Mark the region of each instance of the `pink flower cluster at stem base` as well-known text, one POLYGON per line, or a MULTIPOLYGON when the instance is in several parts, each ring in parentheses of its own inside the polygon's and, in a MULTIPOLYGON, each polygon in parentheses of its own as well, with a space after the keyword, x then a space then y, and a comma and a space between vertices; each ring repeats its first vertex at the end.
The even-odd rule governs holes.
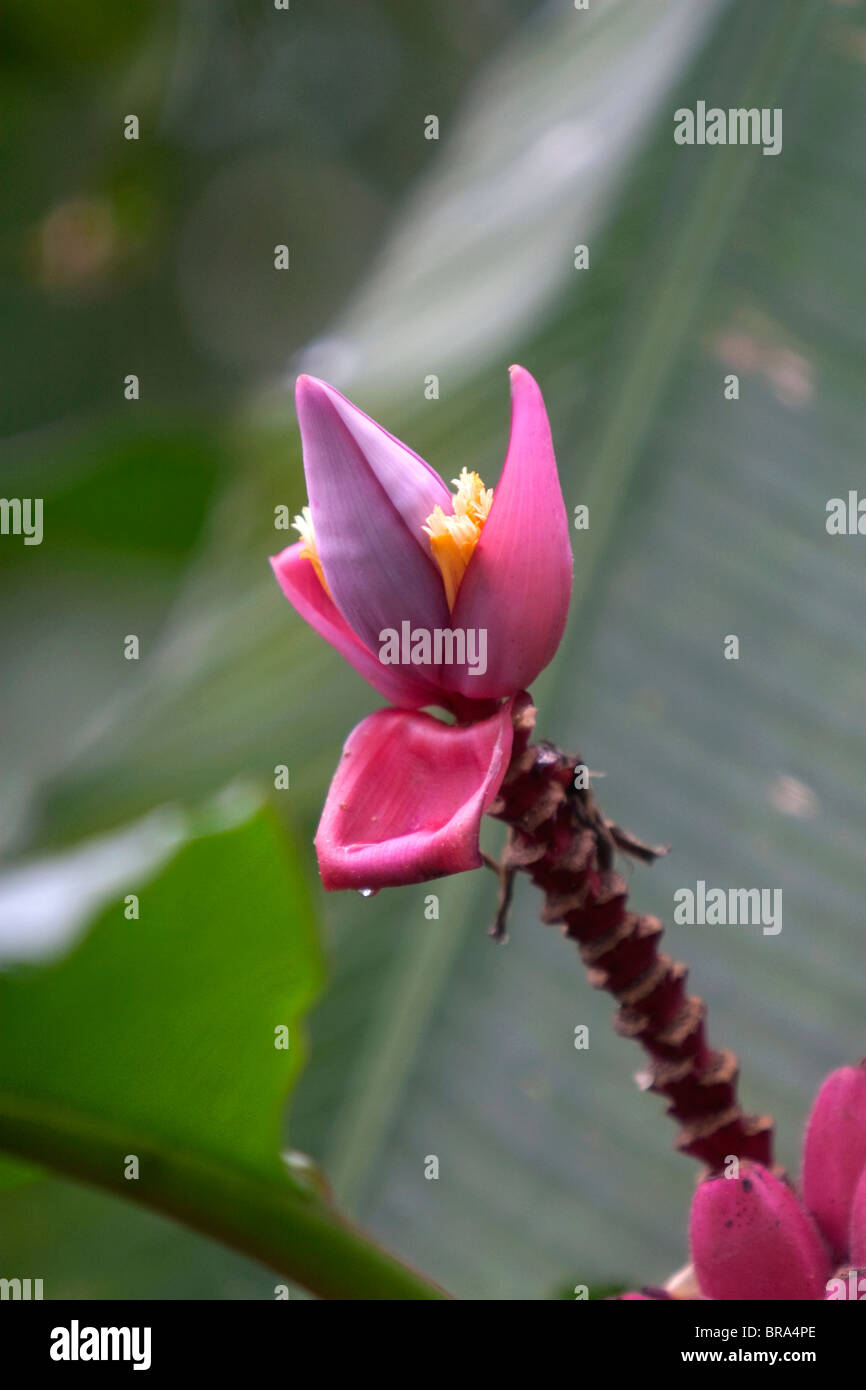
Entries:
MULTIPOLYGON (((785 1180, 757 1163, 741 1162, 733 1176, 714 1174, 701 1182, 693 1200, 690 1219, 690 1239, 696 1297, 713 1300, 768 1300, 791 1301, 866 1299, 866 1064, 838 1068, 823 1082, 807 1124, 799 1195, 785 1180)), ((664 1291, 648 1291, 625 1295, 626 1299, 669 1297, 664 1291)))

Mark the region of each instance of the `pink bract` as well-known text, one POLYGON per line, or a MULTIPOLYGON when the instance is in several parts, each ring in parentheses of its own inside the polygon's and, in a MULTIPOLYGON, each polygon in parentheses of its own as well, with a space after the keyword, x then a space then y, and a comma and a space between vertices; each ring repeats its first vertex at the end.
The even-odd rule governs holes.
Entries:
POLYGON ((527 371, 513 366, 511 434, 503 474, 449 610, 444 583, 424 527, 435 507, 453 515, 453 495, 427 463, 328 384, 308 376, 298 377, 296 396, 313 533, 322 583, 303 539, 271 559, 281 589, 298 612, 395 708, 365 719, 350 737, 328 796, 315 842, 325 888, 377 887, 409 883, 478 866, 478 827, 505 774, 511 745, 510 702, 547 665, 559 644, 567 616, 572 570, 567 516, 559 484, 547 414, 539 388, 527 371), (485 633, 485 660, 442 659, 422 666, 400 657, 402 665, 380 661, 385 631, 404 631, 485 633), (417 711, 439 705, 458 719, 449 726, 417 711))

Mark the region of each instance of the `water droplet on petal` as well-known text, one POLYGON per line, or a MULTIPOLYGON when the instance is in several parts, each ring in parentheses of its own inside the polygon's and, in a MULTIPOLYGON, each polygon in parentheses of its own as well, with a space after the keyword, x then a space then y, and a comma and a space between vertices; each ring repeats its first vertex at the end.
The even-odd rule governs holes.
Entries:
POLYGON ((370 887, 358 890, 361 896, 365 898, 369 898, 375 895, 379 890, 370 887))

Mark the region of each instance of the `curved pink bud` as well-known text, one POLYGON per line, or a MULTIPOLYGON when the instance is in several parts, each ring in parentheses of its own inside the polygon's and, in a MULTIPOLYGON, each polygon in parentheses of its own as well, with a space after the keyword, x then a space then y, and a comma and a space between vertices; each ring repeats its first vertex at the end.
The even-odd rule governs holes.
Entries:
POLYGON ((823 1300, 831 1266, 816 1229, 789 1187, 760 1165, 742 1161, 738 1178, 713 1177, 702 1182, 694 1195, 690 1221, 690 1238, 695 1271, 702 1294, 714 1300, 775 1300, 792 1301, 823 1300))
POLYGON ((541 392, 530 373, 515 365, 511 370, 512 415, 511 436, 501 479, 495 488, 491 509, 461 584, 451 619, 455 627, 488 629, 487 674, 473 677, 463 668, 442 672, 443 681, 464 694, 480 697, 500 697, 528 687, 553 656, 561 639, 567 616, 573 569, 567 516, 559 482, 549 424, 541 392))
POLYGON ((326 383, 301 375, 296 384, 296 404, 302 438, 305 474, 318 554, 334 603, 367 649, 378 652, 383 629, 400 629, 403 619, 420 628, 446 628, 450 620, 441 576, 422 526, 436 504, 450 506, 450 496, 443 482, 427 464, 326 383))
POLYGON ((866 1169, 864 1169, 855 1190, 851 1204, 848 1235, 848 1255, 850 1264, 861 1269, 862 1275, 866 1277, 866 1248, 866 1169))
POLYGON ((477 839, 482 815, 496 795, 510 757, 512 734, 510 703, 487 719, 467 726, 446 725, 426 714, 381 710, 362 721, 350 735, 331 785, 315 838, 322 881, 327 890, 377 888, 414 883, 475 868, 482 863, 477 839))
POLYGON ((361 676, 391 703, 399 708, 418 709, 427 705, 441 703, 443 696, 435 687, 419 678, 412 667, 381 664, 376 654, 370 652, 350 628, 321 584, 310 560, 302 554, 303 542, 299 541, 271 559, 273 570, 284 593, 298 613, 356 669, 361 676))
POLYGON ((851 1206, 860 1176, 866 1167, 866 1067, 847 1066, 830 1073, 821 1087, 809 1117, 804 1147, 802 1182, 804 1203, 816 1219, 836 1258, 842 1258, 847 1252, 851 1206))

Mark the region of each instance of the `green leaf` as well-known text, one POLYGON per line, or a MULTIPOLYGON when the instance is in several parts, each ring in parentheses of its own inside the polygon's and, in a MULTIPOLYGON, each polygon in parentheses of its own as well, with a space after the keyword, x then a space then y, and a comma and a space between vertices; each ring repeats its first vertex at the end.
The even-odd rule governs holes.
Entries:
POLYGON ((41 1170, 30 1165, 19 1163, 0 1155, 0 1192, 19 1187, 39 1179, 42 1175, 41 1170))
POLYGON ((193 838, 154 879, 138 890, 138 919, 127 920, 123 900, 110 906, 67 959, 0 979, 0 1145, 175 1215, 238 1246, 320 1293, 347 1296, 432 1296, 429 1287, 349 1229, 322 1197, 314 1174, 280 1155, 282 1109, 308 1054, 303 1021, 322 984, 323 965, 304 879, 271 812, 261 812, 238 826, 193 838))

